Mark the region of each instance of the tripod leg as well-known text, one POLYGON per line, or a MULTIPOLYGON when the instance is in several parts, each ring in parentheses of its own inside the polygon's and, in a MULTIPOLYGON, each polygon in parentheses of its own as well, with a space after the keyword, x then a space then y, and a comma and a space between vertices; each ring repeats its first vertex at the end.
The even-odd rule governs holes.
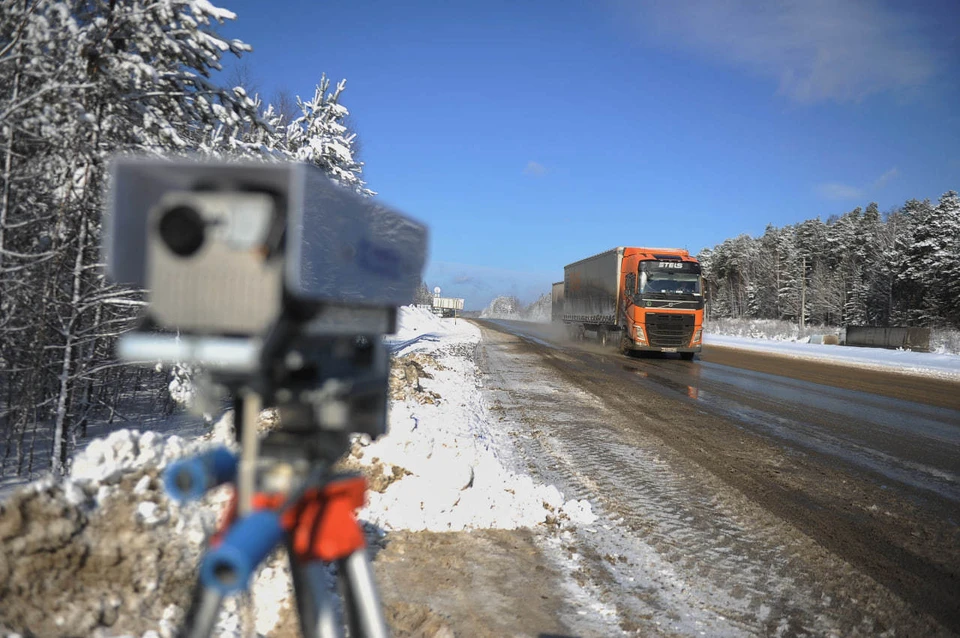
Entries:
POLYGON ((218 619, 220 609, 223 599, 223 595, 211 588, 206 588, 198 583, 189 609, 186 616, 183 626, 178 634, 178 638, 208 638, 212 633, 218 619))
POLYGON ((357 603, 349 581, 345 574, 346 567, 344 559, 337 562, 337 593, 339 594, 342 605, 342 621, 346 626, 348 638, 357 638, 363 636, 361 628, 357 603))
POLYGON ((238 395, 233 397, 234 423, 234 434, 236 442, 241 446, 243 442, 244 404, 244 398, 238 395))
POLYGON ((385 638, 389 636, 374 578, 372 567, 368 559, 365 547, 355 551, 340 562, 341 577, 345 579, 345 586, 349 593, 344 598, 349 609, 344 610, 345 618, 356 619, 360 636, 367 638, 385 638))
POLYGON ((342 634, 334 599, 331 593, 331 580, 324 564, 320 560, 303 563, 298 560, 288 550, 292 579, 302 635, 306 638, 340 638, 342 634))
POLYGON ((242 427, 242 446, 237 471, 237 494, 238 512, 240 516, 244 516, 252 512, 252 501, 256 485, 256 469, 259 446, 258 422, 261 406, 261 397, 253 392, 248 392, 242 397, 243 403, 243 420, 239 423, 235 423, 235 427, 242 427))

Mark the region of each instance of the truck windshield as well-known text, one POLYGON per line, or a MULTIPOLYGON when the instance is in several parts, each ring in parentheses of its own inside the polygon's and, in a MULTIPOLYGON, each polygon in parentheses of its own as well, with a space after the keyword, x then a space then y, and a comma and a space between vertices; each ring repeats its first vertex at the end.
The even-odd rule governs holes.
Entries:
POLYGON ((701 295, 700 277, 698 273, 669 270, 659 270, 648 272, 647 269, 641 268, 640 277, 640 294, 647 297, 660 295, 697 297, 701 295))

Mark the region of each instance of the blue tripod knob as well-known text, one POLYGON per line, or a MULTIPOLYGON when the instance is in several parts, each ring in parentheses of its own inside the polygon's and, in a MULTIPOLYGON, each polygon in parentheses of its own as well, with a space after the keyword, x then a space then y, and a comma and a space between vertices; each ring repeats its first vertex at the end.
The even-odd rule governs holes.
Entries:
POLYGON ((279 513, 271 511, 257 511, 236 522, 230 529, 219 546, 208 551, 202 561, 200 569, 200 579, 204 587, 213 589, 225 596, 247 589, 251 577, 255 569, 283 539, 285 533, 281 525, 279 513))
POLYGON ((164 486, 171 498, 182 502, 201 498, 205 492, 224 483, 235 481, 237 469, 237 456, 224 447, 219 447, 196 456, 174 462, 164 471, 164 486))

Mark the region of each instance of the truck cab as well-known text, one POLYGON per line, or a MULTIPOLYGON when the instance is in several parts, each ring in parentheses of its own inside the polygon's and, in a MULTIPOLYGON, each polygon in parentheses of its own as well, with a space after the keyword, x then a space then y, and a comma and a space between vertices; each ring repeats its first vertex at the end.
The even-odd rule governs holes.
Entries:
POLYGON ((704 299, 700 263, 685 250, 667 249, 625 248, 621 266, 622 286, 620 320, 620 347, 622 351, 678 352, 684 359, 692 359, 702 348, 702 332, 704 299))

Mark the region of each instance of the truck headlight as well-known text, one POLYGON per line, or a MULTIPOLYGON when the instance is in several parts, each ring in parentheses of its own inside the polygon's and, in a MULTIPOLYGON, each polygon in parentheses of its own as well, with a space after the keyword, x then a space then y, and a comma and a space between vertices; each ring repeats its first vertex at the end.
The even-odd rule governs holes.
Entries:
POLYGON ((697 329, 694 334, 692 341, 692 344, 696 344, 701 342, 702 334, 702 329, 697 329))
POLYGON ((646 343, 646 339, 644 331, 640 325, 635 326, 636 336, 636 340, 642 343, 646 343))

